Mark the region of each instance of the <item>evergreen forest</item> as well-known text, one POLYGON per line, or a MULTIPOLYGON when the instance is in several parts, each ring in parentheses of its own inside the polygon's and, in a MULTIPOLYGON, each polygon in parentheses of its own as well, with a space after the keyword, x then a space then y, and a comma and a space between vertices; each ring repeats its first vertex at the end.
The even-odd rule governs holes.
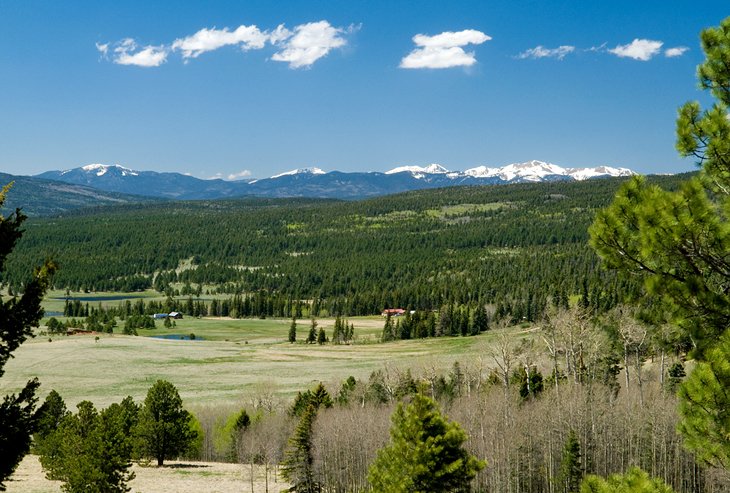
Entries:
MULTIPOLYGON (((597 210, 608 205, 623 179, 449 188, 413 192, 358 202, 302 199, 251 199, 168 203, 102 208, 61 217, 29 219, 17 253, 9 261, 4 280, 17 292, 26 281, 24 267, 52 258, 62 266, 54 280, 54 288, 73 291, 136 291, 152 288, 171 297, 192 297, 207 304, 204 314, 239 316, 299 316, 296 305, 303 305, 306 316, 373 315, 389 307, 428 311, 452 305, 472 310, 487 304, 497 319, 536 321, 551 303, 566 307, 571 297, 578 297, 601 313, 641 293, 637 280, 598 268, 598 258, 589 246, 587 230, 597 210), (224 312, 209 304, 214 293, 239 297, 224 312)), ((683 177, 652 177, 650 181, 671 190, 683 177)))

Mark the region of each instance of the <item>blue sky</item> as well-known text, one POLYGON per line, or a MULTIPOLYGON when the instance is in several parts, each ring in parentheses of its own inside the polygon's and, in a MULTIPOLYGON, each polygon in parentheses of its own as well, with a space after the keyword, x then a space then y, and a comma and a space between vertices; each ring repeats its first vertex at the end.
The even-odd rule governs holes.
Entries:
POLYGON ((317 166, 327 171, 383 171, 397 166, 439 163, 453 171, 539 159, 566 167, 623 166, 645 173, 681 172, 695 168, 691 159, 679 159, 674 148, 674 122, 677 108, 689 99, 712 103, 697 87, 695 71, 702 58, 698 37, 701 28, 717 25, 730 11, 727 1, 423 1, 367 0, 331 1, 79 2, 0 0, 0 171, 16 174, 32 174, 94 163, 117 164, 140 170, 187 172, 199 177, 268 176, 294 168, 317 166))

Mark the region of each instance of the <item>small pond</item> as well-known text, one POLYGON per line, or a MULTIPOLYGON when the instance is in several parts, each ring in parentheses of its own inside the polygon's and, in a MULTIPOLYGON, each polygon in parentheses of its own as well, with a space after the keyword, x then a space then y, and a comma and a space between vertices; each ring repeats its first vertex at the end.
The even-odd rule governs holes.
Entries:
POLYGON ((194 339, 191 339, 189 335, 177 334, 166 334, 162 335, 158 335, 150 336, 152 338, 172 340, 195 340, 193 341, 205 340, 205 338, 196 335, 194 339))
POLYGON ((80 296, 60 297, 56 297, 51 299, 64 301, 67 299, 70 301, 91 302, 108 301, 120 301, 129 299, 146 298, 149 296, 145 295, 131 295, 127 294, 127 295, 88 296, 80 296))

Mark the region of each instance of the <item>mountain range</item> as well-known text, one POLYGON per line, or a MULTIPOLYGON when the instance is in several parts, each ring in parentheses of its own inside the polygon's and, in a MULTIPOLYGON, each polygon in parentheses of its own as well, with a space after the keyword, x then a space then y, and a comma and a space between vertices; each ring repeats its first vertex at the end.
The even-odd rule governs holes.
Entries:
POLYGON ((151 197, 136 196, 107 191, 87 186, 33 177, 12 175, 0 172, 0 185, 12 183, 0 212, 6 215, 20 208, 25 215, 32 216, 45 216, 61 214, 76 209, 88 207, 118 205, 147 202, 157 200, 151 197))
POLYGON ((263 179, 231 181, 216 179, 205 180, 178 173, 146 171, 137 171, 118 165, 93 164, 63 171, 49 171, 36 176, 40 178, 90 187, 108 192, 181 200, 212 199, 246 196, 279 197, 307 197, 353 199, 392 194, 412 190, 460 185, 478 185, 532 182, 581 180, 603 177, 630 176, 636 173, 626 168, 615 168, 604 166, 593 168, 564 168, 557 165, 535 160, 496 168, 481 166, 462 171, 451 171, 438 164, 426 166, 403 166, 384 172, 326 172, 318 168, 303 168, 282 173, 263 179))

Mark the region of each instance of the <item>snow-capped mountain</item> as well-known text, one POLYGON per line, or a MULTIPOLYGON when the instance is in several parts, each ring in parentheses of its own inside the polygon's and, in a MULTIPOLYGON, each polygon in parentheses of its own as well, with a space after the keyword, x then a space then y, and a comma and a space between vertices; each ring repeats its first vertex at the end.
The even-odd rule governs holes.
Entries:
POLYGON ((446 174, 450 171, 438 164, 433 163, 425 167, 415 166, 403 166, 395 168, 385 172, 385 174, 394 174, 404 172, 408 172, 416 175, 439 174, 446 174))
POLYGON ((634 174, 630 169, 604 166, 593 168, 564 168, 554 164, 534 160, 522 163, 515 163, 500 167, 479 166, 462 171, 452 171, 439 164, 432 164, 425 166, 400 166, 385 172, 328 172, 316 167, 302 168, 276 174, 268 178, 245 181, 226 181, 219 179, 205 180, 177 173, 159 173, 151 171, 137 171, 118 165, 92 164, 64 171, 50 171, 37 176, 47 179, 88 186, 107 191, 163 198, 184 199, 211 199, 242 196, 344 198, 348 199, 384 195, 412 190, 461 185, 476 185, 533 182, 582 180, 599 177, 628 176, 634 174))
POLYGON ((318 175, 325 174, 325 172, 319 168, 315 167, 308 168, 301 168, 281 173, 274 175, 269 178, 273 179, 278 178, 285 176, 288 176, 301 174, 305 174, 318 175))
MULTIPOLYGON (((92 164, 81 167, 82 171, 91 172, 95 172, 96 176, 103 176, 112 169, 112 173, 117 173, 122 175, 120 176, 137 176, 140 174, 135 171, 125 167, 118 165, 92 164)), ((72 170, 67 170, 60 172, 63 174, 74 171, 72 170)))
POLYGON ((119 165, 92 164, 81 167, 60 171, 48 171, 36 176, 40 178, 93 187, 100 190, 121 193, 162 198, 183 199, 210 199, 243 195, 236 183, 219 180, 203 180, 178 173, 160 173, 152 171, 138 171, 119 165))
POLYGON ((417 178, 424 178, 428 175, 442 174, 451 179, 462 179, 466 178, 498 180, 504 182, 512 183, 517 182, 536 182, 566 179, 582 180, 590 178, 617 176, 632 176, 634 172, 626 168, 615 168, 604 166, 593 168, 564 168, 557 165, 536 160, 522 163, 515 163, 496 168, 492 168, 485 166, 480 166, 462 171, 450 171, 438 164, 432 164, 427 167, 409 166, 402 166, 385 172, 385 174, 408 173, 417 178))
POLYGON ((619 168, 603 166, 592 168, 570 168, 567 170, 569 175, 574 179, 580 181, 592 178, 609 177, 622 177, 631 176, 635 174, 633 171, 627 168, 619 168))

